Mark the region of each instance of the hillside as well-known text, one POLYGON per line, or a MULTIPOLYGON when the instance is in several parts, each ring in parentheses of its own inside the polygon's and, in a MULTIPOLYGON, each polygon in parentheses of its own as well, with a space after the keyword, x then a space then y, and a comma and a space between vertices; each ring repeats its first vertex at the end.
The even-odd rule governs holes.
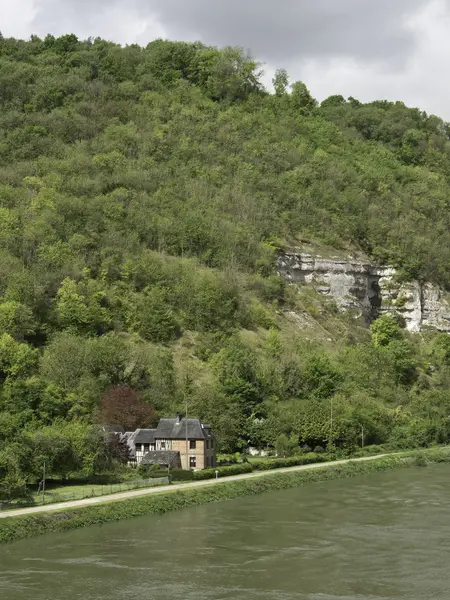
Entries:
POLYGON ((355 98, 330 97, 319 106, 301 81, 289 86, 287 72, 277 71, 274 95, 263 90, 259 65, 240 50, 158 40, 145 47, 116 45, 102 40, 80 41, 73 35, 28 40, 0 39, 0 475, 18 488, 38 475, 44 458, 54 476, 81 469, 86 475, 110 465, 90 425, 115 417, 131 428, 134 416, 119 408, 132 401, 150 423, 156 415, 170 415, 183 408, 211 423, 225 452, 275 443, 316 446, 331 442, 350 450, 359 443, 362 424, 367 444, 422 445, 449 440, 450 337, 432 332, 413 336, 387 315, 368 328, 308 285, 295 290, 277 275, 276 262, 280 250, 294 246, 343 255, 362 255, 375 264, 395 266, 399 279, 429 282, 445 290, 450 288, 450 212, 448 206, 450 170, 450 128, 444 121, 397 102, 360 103, 355 98), (329 430, 331 401, 334 407, 333 431, 329 430))

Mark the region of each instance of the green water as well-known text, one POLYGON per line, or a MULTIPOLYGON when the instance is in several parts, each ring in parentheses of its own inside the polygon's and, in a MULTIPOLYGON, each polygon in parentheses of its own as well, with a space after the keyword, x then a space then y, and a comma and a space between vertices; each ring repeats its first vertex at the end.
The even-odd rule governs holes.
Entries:
POLYGON ((400 470, 357 478, 316 484, 301 488, 199 507, 157 517, 151 517, 61 534, 56 534, 0 547, 0 600, 155 600, 168 599, 325 600, 450 599, 450 466, 438 466, 400 470))

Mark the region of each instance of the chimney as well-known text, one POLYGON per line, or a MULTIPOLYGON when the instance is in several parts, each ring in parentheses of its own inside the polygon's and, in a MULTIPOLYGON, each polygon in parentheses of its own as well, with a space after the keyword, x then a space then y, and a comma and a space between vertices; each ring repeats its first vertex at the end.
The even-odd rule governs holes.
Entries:
POLYGON ((179 425, 181 422, 183 418, 183 414, 182 413, 178 413, 177 416, 176 424, 179 425))

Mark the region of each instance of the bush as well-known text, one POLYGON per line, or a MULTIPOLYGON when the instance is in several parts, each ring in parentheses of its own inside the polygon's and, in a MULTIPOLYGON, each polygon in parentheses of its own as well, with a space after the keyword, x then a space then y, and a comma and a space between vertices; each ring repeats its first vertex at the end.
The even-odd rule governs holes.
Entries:
POLYGON ((265 470, 304 465, 325 462, 331 458, 327 455, 323 454, 310 453, 304 455, 285 458, 280 458, 268 460, 263 462, 257 463, 253 466, 257 470, 265 470))
POLYGON ((167 477, 169 471, 164 466, 155 464, 156 465, 150 465, 140 464, 137 470, 139 475, 144 478, 154 478, 167 477))
POLYGON ((295 450, 298 448, 298 438, 292 437, 294 438, 289 438, 284 434, 280 434, 277 438, 275 442, 275 449, 278 457, 289 457, 293 455, 295 450))
POLYGON ((216 475, 216 469, 221 477, 236 475, 253 472, 253 466, 249 463, 242 463, 244 464, 239 464, 228 466, 217 467, 217 469, 212 468, 194 472, 194 480, 202 480, 214 478, 216 475))
POLYGON ((234 453, 236 454, 219 454, 217 457, 217 464, 220 465, 228 465, 237 464, 238 460, 238 457, 239 453, 234 453))
POLYGON ((386 452, 386 448, 382 445, 368 445, 370 446, 365 446, 362 450, 362 454, 365 455, 373 455, 382 454, 386 452))
POLYGON ((417 452, 413 457, 413 465, 416 466, 420 467, 424 467, 428 466, 429 461, 427 458, 426 454, 423 452, 417 452))
POLYGON ((194 478, 194 472, 189 470, 184 470, 180 468, 174 468, 176 469, 171 469, 170 473, 172 482, 173 481, 192 481, 194 478))

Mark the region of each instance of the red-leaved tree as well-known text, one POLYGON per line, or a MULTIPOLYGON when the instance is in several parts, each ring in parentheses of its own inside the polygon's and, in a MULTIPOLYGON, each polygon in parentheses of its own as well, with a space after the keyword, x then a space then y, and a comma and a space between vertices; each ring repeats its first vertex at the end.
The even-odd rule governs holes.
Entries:
POLYGON ((134 430, 137 428, 146 428, 151 427, 155 424, 156 416, 154 408, 141 399, 138 392, 126 386, 117 386, 111 388, 102 395, 97 415, 97 422, 102 425, 120 425, 126 430, 134 430))

